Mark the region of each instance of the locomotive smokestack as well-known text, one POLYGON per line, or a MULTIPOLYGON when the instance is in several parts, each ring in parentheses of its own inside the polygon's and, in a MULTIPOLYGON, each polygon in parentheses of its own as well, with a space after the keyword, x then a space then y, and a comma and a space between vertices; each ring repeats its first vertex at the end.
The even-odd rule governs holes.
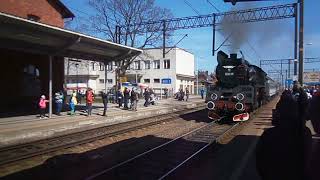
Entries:
POLYGON ((233 60, 237 60, 237 54, 236 53, 234 54, 230 54, 230 59, 233 60))

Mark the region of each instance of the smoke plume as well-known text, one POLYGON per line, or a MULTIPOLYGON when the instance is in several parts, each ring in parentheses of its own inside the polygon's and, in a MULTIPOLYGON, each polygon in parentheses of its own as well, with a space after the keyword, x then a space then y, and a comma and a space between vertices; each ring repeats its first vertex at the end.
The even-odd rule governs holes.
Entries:
MULTIPOLYGON (((279 39, 283 36, 293 32, 293 30, 290 30, 288 20, 277 20, 261 22, 239 23, 233 23, 227 17, 229 16, 224 16, 221 22, 221 27, 222 31, 221 32, 224 38, 230 37, 229 38, 226 44, 230 44, 229 49, 230 53, 234 53, 239 52, 239 49, 243 48, 243 44, 244 46, 250 39, 254 39, 255 44, 254 42, 253 46, 262 48, 266 46, 266 44, 270 43, 274 43, 278 39, 279 39)), ((260 7, 258 3, 239 3, 230 11, 235 11, 260 7)), ((291 37, 293 38, 293 33, 291 37)))

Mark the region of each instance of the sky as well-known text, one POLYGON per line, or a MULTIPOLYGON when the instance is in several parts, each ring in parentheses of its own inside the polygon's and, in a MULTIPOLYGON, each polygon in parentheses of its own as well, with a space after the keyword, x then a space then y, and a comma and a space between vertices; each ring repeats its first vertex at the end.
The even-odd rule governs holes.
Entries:
MULTIPOLYGON (((239 48, 243 53, 245 58, 252 64, 259 65, 260 59, 269 59, 294 58, 294 18, 289 19, 250 23, 244 24, 236 28, 242 32, 235 31, 234 36, 244 37, 244 43, 240 44, 234 51, 229 46, 224 46, 220 49, 228 53, 239 53, 239 48)), ((234 10, 293 3, 297 0, 278 0, 262 2, 255 2, 237 3, 236 7, 228 3, 224 3, 223 0, 155 0, 156 5, 160 7, 170 9, 175 17, 197 16, 197 12, 202 15, 211 14, 217 12, 214 7, 209 4, 212 3, 219 11, 224 12, 234 10)), ((200 28, 175 31, 171 43, 166 46, 174 46, 186 33, 189 36, 185 38, 176 46, 185 49, 194 54, 197 66, 196 69, 213 72, 217 63, 216 56, 212 56, 212 28, 200 28)), ((304 16, 305 24, 304 32, 305 50, 305 57, 320 57, 320 27, 319 23, 320 11, 320 0, 305 0, 305 12, 304 16)), ((87 3, 88 0, 61 0, 77 17, 72 21, 76 22, 86 16, 94 14, 94 12, 87 3)), ((225 40, 225 35, 220 31, 216 33, 216 40, 215 44, 216 48, 225 40)), ((305 70, 313 69, 320 70, 320 63, 315 63, 311 64, 305 64, 305 70)), ((275 65, 269 66, 261 66, 265 71, 276 70, 280 69, 280 65, 275 65)), ((233 44, 233 38, 230 38, 225 44, 233 44)), ((229 27, 222 27, 227 29, 229 27)))

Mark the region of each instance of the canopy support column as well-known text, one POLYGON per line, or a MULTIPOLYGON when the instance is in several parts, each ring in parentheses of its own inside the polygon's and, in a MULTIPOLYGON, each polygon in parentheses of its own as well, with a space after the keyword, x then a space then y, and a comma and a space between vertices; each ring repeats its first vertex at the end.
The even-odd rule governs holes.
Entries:
POLYGON ((53 117, 52 116, 52 57, 53 56, 49 55, 49 118, 53 117))

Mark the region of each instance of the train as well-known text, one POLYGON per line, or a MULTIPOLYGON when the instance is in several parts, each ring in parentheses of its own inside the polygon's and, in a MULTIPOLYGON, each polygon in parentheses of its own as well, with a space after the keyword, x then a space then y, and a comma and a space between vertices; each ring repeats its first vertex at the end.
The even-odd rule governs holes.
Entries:
POLYGON ((260 67, 250 64, 244 57, 238 58, 236 53, 228 55, 222 51, 219 51, 217 55, 217 66, 215 71, 217 82, 207 86, 207 91, 205 101, 207 104, 208 114, 208 118, 219 121, 229 119, 233 121, 247 121, 250 117, 250 113, 267 101, 268 101, 278 93, 280 89, 279 83, 271 79, 260 67))

